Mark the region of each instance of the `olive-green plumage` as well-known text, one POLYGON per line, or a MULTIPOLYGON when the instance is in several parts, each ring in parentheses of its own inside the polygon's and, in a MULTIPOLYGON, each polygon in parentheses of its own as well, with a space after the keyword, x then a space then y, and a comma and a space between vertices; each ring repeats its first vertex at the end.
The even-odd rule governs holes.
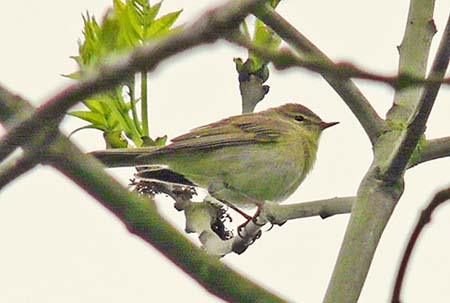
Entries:
POLYGON ((173 139, 171 144, 157 148, 117 149, 98 151, 92 153, 109 167, 126 166, 143 166, 148 167, 143 174, 147 178, 168 181, 167 174, 160 174, 161 170, 175 172, 179 178, 176 180, 187 179, 178 183, 191 182, 195 185, 205 188, 214 198, 239 207, 251 205, 265 201, 281 202, 293 193, 303 181, 315 161, 319 138, 322 130, 336 124, 336 122, 326 123, 310 110, 300 104, 287 104, 260 112, 235 116, 197 128, 186 134, 173 139))

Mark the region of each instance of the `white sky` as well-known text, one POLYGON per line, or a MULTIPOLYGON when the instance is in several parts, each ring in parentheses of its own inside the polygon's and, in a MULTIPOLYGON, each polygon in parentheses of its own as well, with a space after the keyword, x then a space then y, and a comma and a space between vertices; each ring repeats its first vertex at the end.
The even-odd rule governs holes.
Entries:
MULTIPOLYGON (((159 302, 222 302, 213 297, 151 247, 127 232, 122 223, 70 181, 51 168, 40 166, 3 190, 0 195, 0 302, 149 302, 153 300, 159 302)), ((75 71, 75 65, 69 56, 77 54, 77 41, 81 36, 82 23, 81 14, 87 10, 99 18, 113 1, 101 0, 41 1, 7 1, 0 11, 0 82, 37 105, 71 82, 59 75, 75 71)), ((164 63, 150 76, 151 132, 153 136, 167 134, 169 138, 195 127, 240 112, 240 99, 232 57, 245 56, 243 51, 222 41, 212 46, 202 47, 180 55, 164 63)), ((395 73, 398 57, 396 46, 401 42, 409 1, 294 1, 284 0, 277 10, 334 60, 349 60, 372 71, 395 73)), ((319 76, 298 70, 280 72, 272 71, 269 81, 271 91, 257 109, 272 107, 288 102, 300 102, 311 108, 326 121, 341 121, 340 125, 326 131, 322 138, 315 170, 288 202, 297 202, 355 194, 359 183, 371 161, 371 151, 368 139, 354 117, 337 95, 319 76)), ((267 233, 241 256, 229 255, 222 261, 294 302, 320 302, 324 294, 349 216, 341 215, 322 220, 315 218, 292 221, 267 233)), ((450 158, 421 165, 406 174, 406 190, 383 236, 359 302, 387 302, 401 253, 418 213, 436 191, 450 184, 450 158)), ((448 239, 450 205, 441 207, 416 248, 404 290, 405 302, 448 302, 448 287, 450 279, 450 247, 448 239)), ((450 135, 450 90, 447 86, 439 94, 427 131, 428 138, 450 135)), ((392 102, 392 90, 382 85, 358 81, 362 90, 382 117, 392 102)), ((165 0, 163 12, 184 8, 180 21, 185 22, 222 1, 183 1, 165 0)), ((83 131, 73 137, 85 151, 103 148, 100 131, 83 131)), ((450 2, 442 0, 436 3, 435 23, 439 31, 433 43, 432 58, 450 9, 450 2)), ((183 216, 174 210, 169 200, 161 200, 164 214, 181 230, 184 224, 183 216)), ((67 117, 61 128, 67 133, 82 125, 81 121, 67 117)), ((119 169, 110 172, 126 183, 133 170, 119 169)))

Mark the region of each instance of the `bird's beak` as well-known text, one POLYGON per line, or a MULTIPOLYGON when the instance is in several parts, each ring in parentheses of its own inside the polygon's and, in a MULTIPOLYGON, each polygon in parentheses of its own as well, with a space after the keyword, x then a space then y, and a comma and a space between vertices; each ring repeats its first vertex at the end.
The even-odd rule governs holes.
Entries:
POLYGON ((321 130, 323 130, 330 127, 335 125, 339 123, 340 122, 325 122, 321 121, 319 125, 321 130))

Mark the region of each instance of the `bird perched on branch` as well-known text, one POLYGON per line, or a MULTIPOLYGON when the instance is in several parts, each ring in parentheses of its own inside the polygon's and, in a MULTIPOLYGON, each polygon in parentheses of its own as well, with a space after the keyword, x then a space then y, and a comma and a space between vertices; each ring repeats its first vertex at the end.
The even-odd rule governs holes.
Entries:
POLYGON ((261 206, 265 201, 280 202, 286 199, 297 189, 311 169, 315 160, 320 135, 323 130, 337 124, 339 122, 324 122, 314 113, 303 105, 291 103, 259 112, 234 116, 200 127, 173 139, 171 144, 161 147, 150 147, 123 149, 113 149, 97 151, 90 153, 109 167, 132 166, 138 167, 138 177, 151 180, 205 188, 212 197, 234 208, 253 206, 261 206))

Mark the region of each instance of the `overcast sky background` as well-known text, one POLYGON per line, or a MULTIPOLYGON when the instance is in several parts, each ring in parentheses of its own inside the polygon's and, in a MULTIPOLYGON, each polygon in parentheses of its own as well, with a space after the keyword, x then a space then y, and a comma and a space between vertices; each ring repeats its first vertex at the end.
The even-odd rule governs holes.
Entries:
MULTIPOLYGON (((129 234, 121 222, 73 183, 51 168, 39 166, 0 192, 0 302, 176 302, 221 302, 206 291, 149 245, 129 234)), ((112 0, 42 1, 7 1, 0 11, 0 82, 29 100, 36 106, 72 82, 59 75, 75 71, 76 66, 69 56, 77 55, 77 40, 81 38, 82 22, 81 14, 88 11, 100 19, 112 0)), ((150 76, 150 131, 152 136, 167 135, 171 138, 200 125, 240 113, 240 98, 233 57, 245 56, 246 52, 225 42, 220 42, 178 55, 163 63, 150 76)), ((368 139, 349 109, 321 77, 309 72, 294 70, 280 72, 272 70, 268 83, 272 88, 257 110, 292 102, 299 102, 309 107, 326 121, 342 121, 339 125, 323 133, 315 169, 288 202, 297 202, 342 196, 354 195, 372 157, 368 139)), ((294 1, 284 0, 277 10, 330 57, 335 60, 348 60, 372 71, 392 74, 397 70, 398 55, 396 47, 401 41, 408 9, 408 1, 294 1)), ((320 302, 325 292, 348 220, 348 214, 322 220, 318 218, 296 220, 267 232, 242 255, 228 255, 222 261, 293 302, 320 302)), ((359 302, 387 302, 403 248, 419 212, 435 192, 450 184, 450 159, 446 158, 421 165, 409 171, 406 176, 406 189, 384 233, 359 302)), ((448 286, 450 281, 449 204, 439 209, 416 248, 404 290, 405 302, 448 302, 448 286)), ((448 86, 440 92, 426 132, 428 139, 450 135, 450 90, 448 86)), ((366 81, 356 81, 380 115, 384 116, 392 101, 393 90, 383 85, 366 81)), ((162 12, 184 9, 179 21, 187 22, 223 1, 185 1, 165 0, 162 12)), ((72 139, 85 151, 103 148, 101 132, 90 130, 77 133, 72 139)), ((444 0, 436 2, 435 21, 438 31, 433 42, 431 54, 433 58, 450 9, 450 2, 444 0)), ((169 199, 159 199, 164 213, 181 231, 184 225, 184 217, 172 208, 169 199)), ((61 127, 66 134, 84 123, 74 118, 66 118, 61 127)), ((131 169, 118 169, 110 171, 125 184, 132 174, 131 169)), ((191 240, 198 244, 196 237, 192 235, 191 240)))

